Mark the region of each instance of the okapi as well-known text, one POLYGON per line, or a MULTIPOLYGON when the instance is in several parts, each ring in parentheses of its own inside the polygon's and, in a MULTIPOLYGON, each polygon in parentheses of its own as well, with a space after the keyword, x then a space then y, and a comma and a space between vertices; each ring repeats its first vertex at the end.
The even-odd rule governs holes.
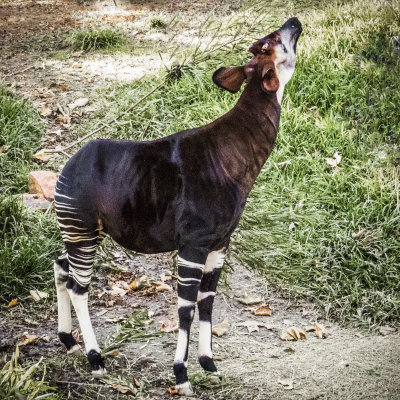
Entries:
POLYGON ((183 131, 154 141, 106 140, 93 140, 84 145, 67 163, 57 182, 55 198, 56 212, 66 251, 54 264, 58 301, 58 337, 70 353, 79 348, 71 333, 71 300, 75 309, 83 336, 87 355, 93 374, 104 374, 106 370, 91 322, 88 309, 88 291, 96 248, 106 234, 128 249, 143 253, 169 252, 178 249, 178 300, 179 330, 174 366, 177 390, 181 394, 192 394, 187 372, 189 334, 197 302, 199 314, 199 335, 198 358, 204 370, 216 373, 211 347, 211 315, 217 284, 230 238, 238 223, 250 191, 261 169, 271 152, 276 139, 280 117, 280 105, 285 85, 290 80, 295 68, 297 42, 303 28, 297 18, 290 18, 281 28, 252 44, 249 49, 253 56, 247 65, 217 69, 212 78, 216 85, 233 93, 237 92, 246 80, 246 85, 236 105, 224 115, 208 125, 183 131))

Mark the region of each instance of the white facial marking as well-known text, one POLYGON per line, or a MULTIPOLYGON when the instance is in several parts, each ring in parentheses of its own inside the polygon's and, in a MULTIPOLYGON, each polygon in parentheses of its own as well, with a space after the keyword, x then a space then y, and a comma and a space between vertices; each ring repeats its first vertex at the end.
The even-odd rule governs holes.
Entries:
POLYGON ((275 66, 277 73, 279 81, 279 88, 277 92, 277 96, 279 104, 281 104, 285 86, 290 80, 294 72, 295 68, 296 59, 296 55, 294 51, 293 44, 290 39, 290 33, 283 31, 281 34, 281 38, 282 44, 275 47, 275 56, 276 54, 275 66))

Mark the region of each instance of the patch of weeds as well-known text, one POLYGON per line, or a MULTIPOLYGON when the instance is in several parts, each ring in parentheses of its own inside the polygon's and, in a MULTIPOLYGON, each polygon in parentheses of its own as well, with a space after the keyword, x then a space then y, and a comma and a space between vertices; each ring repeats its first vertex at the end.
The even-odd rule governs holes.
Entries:
POLYGON ((163 335, 163 332, 159 331, 148 332, 148 324, 145 322, 149 320, 147 312, 139 310, 133 313, 122 325, 119 332, 115 337, 111 339, 111 343, 107 345, 103 352, 104 356, 105 355, 122 346, 125 342, 140 341, 150 338, 157 337, 163 335))
POLYGON ((162 30, 166 28, 167 27, 167 23, 164 21, 158 18, 152 18, 150 22, 150 27, 153 29, 157 29, 162 30))
POLYGON ((45 369, 41 379, 39 380, 35 378, 35 373, 42 361, 42 357, 39 361, 28 368, 20 365, 18 361, 19 353, 19 347, 17 346, 15 351, 10 360, 6 362, 0 371, 0 399, 19 399, 31 400, 49 398, 55 398, 52 392, 57 388, 48 386, 44 380, 45 374, 45 369))
POLYGON ((11 194, 27 191, 27 175, 34 166, 31 160, 32 153, 39 147, 41 137, 43 133, 43 125, 38 114, 30 104, 0 87, 0 185, 1 189, 0 202, 0 299, 4 301, 26 295, 30 289, 42 289, 48 286, 49 281, 52 277, 52 260, 60 247, 60 236, 56 225, 54 216, 41 214, 27 211, 19 199, 13 198, 11 194))
POLYGON ((191 66, 187 65, 177 64, 173 64, 167 71, 167 73, 165 79, 167 84, 171 84, 175 81, 180 80, 184 75, 185 74, 192 72, 193 68, 191 66))
POLYGON ((108 376, 110 377, 101 378, 100 381, 110 387, 116 392, 129 396, 133 398, 143 399, 151 398, 145 395, 146 388, 143 382, 140 385, 137 380, 127 379, 120 376, 108 376))
POLYGON ((0 86, 0 185, 2 194, 21 192, 27 189, 27 176, 32 165, 31 160, 32 154, 40 147, 40 139, 43 133, 44 126, 36 110, 27 102, 17 97, 0 86))
POLYGON ((221 389, 232 386, 234 383, 230 379, 225 377, 221 375, 217 375, 203 371, 203 372, 191 374, 189 377, 189 380, 195 388, 208 389, 221 389))
POLYGON ((17 297, 21 298, 29 293, 31 289, 47 290, 54 285, 48 285, 53 279, 52 262, 56 257, 61 248, 61 237, 55 220, 55 216, 29 211, 23 206, 20 200, 12 197, 0 198, 0 299, 5 302, 17 297))
POLYGON ((124 34, 117 30, 109 29, 94 29, 90 30, 75 31, 73 32, 66 38, 66 43, 75 50, 81 50, 85 51, 96 50, 111 50, 120 49, 126 42, 126 38, 124 34))

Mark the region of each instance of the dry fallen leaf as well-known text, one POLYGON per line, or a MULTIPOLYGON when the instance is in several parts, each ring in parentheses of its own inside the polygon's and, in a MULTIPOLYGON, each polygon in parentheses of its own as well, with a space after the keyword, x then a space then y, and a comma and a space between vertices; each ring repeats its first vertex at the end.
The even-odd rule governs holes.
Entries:
POLYGON ((252 312, 254 315, 261 316, 271 316, 272 312, 272 309, 268 303, 267 305, 263 305, 257 308, 252 310, 252 312))
POLYGON ((171 320, 167 320, 163 322, 162 323, 160 329, 163 332, 168 333, 175 332, 179 330, 179 324, 176 320, 172 319, 171 320))
POLYGON ((166 282, 164 281, 172 280, 172 278, 171 274, 166 274, 162 273, 161 275, 160 273, 160 278, 161 282, 166 282))
POLYGON ((222 323, 215 325, 212 328, 212 334, 216 335, 216 336, 220 337, 226 334, 227 332, 227 328, 229 324, 229 321, 227 317, 225 317, 222 323))
POLYGON ((82 334, 80 328, 76 328, 76 329, 72 331, 72 335, 76 342, 79 343, 83 343, 82 336, 82 334))
POLYGON ((392 327, 388 326, 381 326, 379 330, 379 333, 383 336, 389 335, 391 333, 396 332, 396 329, 392 327))
POLYGON ((258 333, 259 329, 259 326, 265 326, 265 325, 256 321, 249 320, 241 323, 238 323, 237 326, 240 326, 247 327, 249 333, 255 332, 257 331, 258 333))
POLYGON ((130 382, 126 382, 120 379, 120 377, 116 378, 114 377, 111 377, 107 378, 101 378, 100 381, 108 385, 115 390, 125 395, 129 396, 136 396, 137 394, 137 390, 130 382))
POLYGON ((173 290, 171 286, 166 284, 162 282, 153 282, 153 286, 154 285, 156 286, 156 290, 157 292, 166 291, 171 291, 173 290))
POLYGON ((45 117, 46 117, 50 116, 53 112, 51 108, 52 107, 50 107, 46 104, 45 104, 41 106, 40 114, 45 117))
POLYGON ((40 338, 36 335, 31 335, 26 332, 25 332, 20 338, 18 342, 17 343, 18 346, 23 346, 31 344, 38 340, 40 338))
POLYGON ((127 290, 125 290, 120 287, 116 285, 112 285, 111 288, 110 295, 114 297, 121 296, 121 297, 124 296, 127 292, 127 290))
POLYGON ((325 327, 321 324, 316 323, 314 326, 307 326, 305 329, 306 332, 315 332, 317 337, 321 339, 326 338, 329 336, 328 332, 327 332, 325 327))
POLYGON ((357 239, 364 235, 365 231, 366 230, 362 229, 360 231, 356 233, 352 233, 352 237, 353 239, 357 239))
POLYGON ((78 98, 74 103, 68 104, 68 108, 69 106, 70 110, 72 110, 78 107, 82 107, 86 105, 89 101, 89 99, 87 98, 78 98))
POLYGON ((55 154, 54 153, 46 152, 46 149, 43 149, 33 155, 32 158, 43 162, 46 163, 52 158, 53 158, 55 154))
POLYGON ((141 289, 149 286, 149 278, 145 275, 141 277, 136 279, 129 285, 132 290, 139 290, 141 289))
POLYGON ((0 155, 8 150, 10 147, 9 145, 4 145, 0 146, 0 155))
POLYGON ((30 294, 34 301, 40 301, 42 299, 49 297, 48 293, 43 292, 38 290, 30 290, 30 294))
POLYGON ((278 383, 282 385, 286 390, 292 390, 293 388, 293 380, 289 378, 287 379, 282 379, 278 380, 278 383))
POLYGON ((7 307, 10 307, 8 308, 15 306, 17 304, 18 300, 17 298, 13 299, 9 302, 9 303, 7 307))
POLYGON ((179 393, 178 389, 174 386, 170 386, 168 389, 171 396, 176 395, 180 394, 179 393))
POLYGON ((316 336, 321 339, 327 338, 328 337, 328 333, 323 325, 321 324, 316 323, 315 328, 316 336))
POLYGON ((326 158, 326 162, 327 164, 332 166, 333 167, 337 167, 337 166, 340 162, 342 157, 341 156, 338 152, 335 152, 334 156, 333 154, 333 158, 326 158))
POLYGON ((295 351, 296 350, 291 347, 289 347, 285 349, 284 348, 284 352, 290 353, 294 353, 295 351))
POLYGON ((280 339, 286 341, 295 341, 303 339, 307 339, 306 334, 301 328, 298 328, 294 326, 292 326, 282 333, 280 339))
POLYGON ((243 304, 248 305, 254 305, 258 304, 262 302, 262 299, 258 297, 250 295, 246 292, 242 298, 238 298, 238 301, 243 304))

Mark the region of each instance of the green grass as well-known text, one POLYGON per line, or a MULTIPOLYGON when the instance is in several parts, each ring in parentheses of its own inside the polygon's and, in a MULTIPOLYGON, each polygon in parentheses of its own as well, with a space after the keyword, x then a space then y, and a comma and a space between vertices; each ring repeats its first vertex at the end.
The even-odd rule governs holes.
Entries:
POLYGON ((158 18, 152 18, 150 22, 150 28, 155 29, 161 30, 166 28, 167 27, 167 23, 162 20, 158 18))
POLYGON ((14 400, 23 399, 27 400, 44 399, 55 399, 59 397, 51 392, 57 388, 48 386, 44 380, 45 372, 45 368, 41 380, 36 379, 34 375, 41 363, 42 359, 28 368, 23 366, 19 362, 19 347, 17 346, 15 351, 10 360, 5 363, 0 370, 0 395, 1 399, 14 400))
MULTIPOLYGON (((398 321, 400 316, 400 270, 399 185, 400 93, 399 89, 400 61, 391 37, 400 35, 399 11, 392 2, 371 2, 344 2, 320 6, 316 9, 304 7, 296 14, 303 22, 304 32, 299 41, 298 60, 295 75, 285 90, 279 136, 274 151, 263 169, 251 194, 241 223, 232 241, 233 253, 240 261, 264 274, 269 281, 294 294, 306 295, 316 302, 327 317, 366 326, 398 321), (326 157, 332 157, 336 151, 343 157, 337 170, 326 163, 326 157), (358 238, 351 237, 362 229, 364 233, 358 238), (278 165, 290 159, 290 164, 278 165)), ((168 80, 166 85, 111 127, 102 132, 103 137, 139 139, 152 139, 210 122, 233 106, 239 96, 223 92, 211 83, 212 70, 222 65, 236 65, 244 62, 249 56, 241 42, 234 51, 214 51, 199 64, 187 66, 179 79, 168 80)), ((101 93, 104 108, 92 118, 110 120, 161 82, 159 78, 115 87, 111 91, 101 93)), ((267 24, 259 24, 259 37, 269 31, 267 24)), ((275 27, 285 19, 277 7, 275 27)), ((90 119, 77 133, 82 135, 94 122, 90 119)), ((242 34, 246 34, 247 27, 244 23, 242 34)))
POLYGON ((40 147, 40 141, 43 131, 43 126, 38 113, 30 104, 7 91, 0 86, 0 186, 1 190, 0 195, 4 195, 8 193, 16 193, 21 192, 27 189, 27 175, 29 172, 31 156, 40 147))
POLYGON ((22 299, 32 288, 47 291, 53 291, 53 277, 52 262, 56 257, 62 246, 61 238, 54 215, 47 215, 27 210, 18 199, 11 197, 0 197, 0 301, 5 303, 15 297, 22 299))
POLYGON ((265 273, 269 279, 284 287, 312 297, 328 316, 336 319, 371 325, 398 320, 400 316, 400 220, 398 190, 395 183, 399 174, 400 115, 397 110, 400 103, 399 80, 400 62, 390 41, 391 37, 400 34, 399 10, 391 7, 390 2, 366 2, 327 7, 323 12, 316 12, 305 20, 305 32, 301 39, 295 77, 286 90, 286 99, 283 105, 279 138, 272 156, 266 165, 251 196, 235 242, 241 260, 265 273), (343 156, 337 172, 324 159, 332 156, 337 151, 343 156), (353 238, 352 234, 363 230, 364 234, 359 238, 353 238), (277 164, 288 160, 292 162, 283 168, 277 164))
POLYGON ((122 48, 126 42, 126 38, 124 34, 117 30, 105 28, 98 28, 96 29, 74 31, 67 36, 66 42, 72 49, 77 50, 91 51, 100 50, 114 50, 122 48))
POLYGON ((28 192, 27 177, 31 169, 37 168, 31 160, 32 153, 40 147, 40 139, 43 133, 43 125, 38 114, 31 105, 6 91, 0 87, 0 146, 1 151, 0 158, 0 299, 4 303, 16 297, 21 298, 29 293, 29 289, 42 289, 48 290, 49 283, 52 278, 52 261, 61 244, 59 235, 54 216, 37 212, 27 211, 15 194, 28 192))

